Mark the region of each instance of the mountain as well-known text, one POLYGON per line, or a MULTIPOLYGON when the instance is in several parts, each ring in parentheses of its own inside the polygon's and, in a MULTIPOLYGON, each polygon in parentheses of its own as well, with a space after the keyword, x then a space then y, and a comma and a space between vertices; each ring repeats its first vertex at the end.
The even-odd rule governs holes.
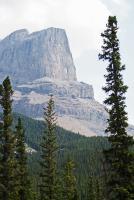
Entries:
POLYGON ((61 29, 49 28, 49 29, 37 32, 30 34, 25 29, 16 31, 12 33, 0 42, 0 66, 1 70, 0 77, 2 80, 5 74, 10 74, 11 78, 15 84, 21 83, 25 83, 28 81, 32 81, 38 78, 41 78, 45 76, 48 77, 60 80, 75 81, 76 79, 76 75, 75 68, 70 50, 67 37, 65 31, 61 29))
MULTIPOLYGON (((58 120, 58 124, 69 130, 88 136, 98 135, 102 135, 106 126, 106 122, 108 115, 104 107, 94 99, 94 92, 92 86, 82 82, 77 82, 76 71, 66 34, 63 29, 54 28, 50 28, 29 34, 25 29, 16 31, 0 41, 0 80, 3 80, 5 76, 10 75, 15 90, 14 95, 14 110, 33 118, 39 119, 43 119, 43 109, 52 93, 54 95, 55 105, 58 120)), ((134 133, 134 129, 131 125, 129 128, 130 135, 134 133)))
POLYGON ((50 93, 54 95, 55 104, 56 112, 58 115, 58 121, 59 125, 61 125, 65 128, 82 134, 93 135, 99 134, 104 132, 103 128, 106 118, 106 113, 104 107, 100 104, 94 100, 93 91, 93 87, 87 84, 74 81, 66 81, 52 80, 47 78, 43 78, 26 84, 20 85, 16 87, 16 91, 14 94, 14 101, 15 99, 14 106, 16 111, 25 114, 34 118, 41 119, 43 116, 43 106, 47 103, 50 93))

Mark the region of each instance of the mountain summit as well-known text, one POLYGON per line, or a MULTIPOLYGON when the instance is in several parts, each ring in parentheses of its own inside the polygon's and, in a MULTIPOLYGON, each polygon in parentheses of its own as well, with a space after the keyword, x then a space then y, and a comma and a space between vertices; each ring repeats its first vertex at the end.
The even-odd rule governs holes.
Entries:
MULTIPOLYGON (((105 134, 104 133, 108 116, 103 105, 94 100, 94 93, 92 85, 77 81, 76 74, 76 70, 74 64, 67 37, 64 29, 52 28, 47 29, 29 34, 26 29, 19 30, 12 33, 4 39, 0 41, 0 80, 4 80, 5 76, 9 75, 14 85, 15 90, 14 95, 14 110, 36 119, 42 119, 43 115, 43 107, 47 104, 50 94, 54 94, 56 112, 58 117, 58 124, 63 127, 74 132, 89 136, 105 134)), ((134 127, 129 127, 130 134, 134 133, 134 127)))
POLYGON ((47 29, 29 34, 26 29, 19 30, 12 33, 0 42, 0 67, 1 71, 0 76, 1 80, 6 74, 10 74, 11 78, 15 84, 23 83, 44 77, 47 77, 60 80, 75 81, 76 79, 76 72, 71 53, 69 46, 67 37, 65 32, 63 29, 53 28, 49 28, 47 29))

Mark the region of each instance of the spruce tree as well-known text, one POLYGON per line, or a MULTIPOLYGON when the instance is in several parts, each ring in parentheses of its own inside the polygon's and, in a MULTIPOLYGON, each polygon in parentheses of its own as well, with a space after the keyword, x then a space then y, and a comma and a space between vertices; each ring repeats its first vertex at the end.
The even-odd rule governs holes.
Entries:
POLYGON ((88 200, 103 200, 104 198, 103 192, 102 189, 101 178, 99 177, 90 176, 88 186, 88 200))
POLYGON ((75 166, 73 161, 69 160, 66 164, 65 166, 64 179, 64 187, 63 196, 65 200, 77 200, 78 198, 76 183, 76 178, 74 174, 74 172, 75 166))
POLYGON ((15 149, 15 138, 13 132, 11 128, 13 119, 12 116, 12 96, 13 92, 9 77, 7 77, 0 86, 0 104, 2 108, 3 114, 1 126, 0 137, 0 199, 3 200, 12 200, 14 199, 14 195, 16 195, 16 200, 17 198, 17 196, 15 188, 15 157, 14 153, 15 149))
POLYGON ((41 160, 40 165, 41 169, 40 176, 40 183, 39 187, 40 191, 40 200, 54 200, 58 199, 57 188, 57 165, 56 167, 57 152, 58 148, 57 147, 56 135, 55 131, 56 125, 56 119, 54 109, 54 101, 52 96, 51 96, 47 106, 44 110, 44 116, 46 127, 45 132, 44 130, 44 135, 42 139, 41 148, 41 160))
POLYGON ((95 178, 92 176, 90 176, 88 186, 88 200, 96 200, 96 190, 95 185, 96 187, 95 182, 95 178))
POLYGON ((133 146, 134 142, 132 137, 128 135, 126 129, 128 125, 127 120, 127 114, 125 110, 126 107, 125 102, 125 94, 128 86, 124 85, 122 72, 125 70, 125 66, 121 64, 121 60, 119 50, 119 41, 117 37, 117 33, 118 29, 117 20, 115 16, 110 16, 108 20, 108 24, 106 26, 106 30, 101 35, 103 38, 102 54, 99 55, 99 58, 103 60, 108 62, 107 70, 107 74, 105 75, 106 81, 106 85, 103 89, 108 96, 104 102, 107 106, 109 115, 108 124, 106 131, 109 137, 108 137, 110 144, 110 149, 104 152, 108 166, 109 172, 109 176, 107 180, 108 198, 110 200, 129 200, 134 199, 134 155, 131 150, 132 145, 133 146))
POLYGON ((103 200, 104 198, 103 192, 102 185, 100 178, 97 177, 96 180, 96 200, 103 200))
POLYGON ((18 192, 19 200, 29 200, 30 198, 30 183, 28 175, 27 162, 27 155, 25 147, 25 138, 24 129, 20 118, 18 118, 18 123, 16 127, 16 154, 17 170, 16 174, 17 184, 17 188, 18 192))

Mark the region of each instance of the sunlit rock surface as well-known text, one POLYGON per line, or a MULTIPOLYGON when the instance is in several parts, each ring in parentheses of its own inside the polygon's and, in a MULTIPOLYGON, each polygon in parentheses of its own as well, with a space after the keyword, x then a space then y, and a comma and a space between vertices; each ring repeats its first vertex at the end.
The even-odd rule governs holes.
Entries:
MULTIPOLYGON (((88 136, 99 135, 104 135, 104 131, 106 127, 106 123, 108 115, 104 107, 94 99, 94 93, 92 85, 77 81, 76 72, 67 37, 64 29, 50 28, 30 34, 26 29, 15 31, 4 39, 0 41, 0 78, 1 82, 8 74, 10 76, 15 90, 13 98, 14 98, 14 111, 19 112, 36 119, 43 119, 43 107, 45 107, 49 99, 50 95, 54 95, 55 106, 58 124, 66 129, 88 136)), ((134 133, 134 126, 129 126, 128 132, 133 135, 134 133)))

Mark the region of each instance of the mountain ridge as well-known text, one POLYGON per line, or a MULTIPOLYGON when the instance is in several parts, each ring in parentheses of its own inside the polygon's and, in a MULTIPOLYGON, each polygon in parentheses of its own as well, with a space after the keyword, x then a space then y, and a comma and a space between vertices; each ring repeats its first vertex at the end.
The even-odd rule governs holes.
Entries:
MULTIPOLYGON (((49 28, 44 30, 35 32, 29 34, 26 29, 19 30, 12 33, 4 39, 0 41, 0 80, 3 80, 5 76, 9 75, 12 81, 15 92, 14 93, 14 111, 18 112, 33 118, 40 119, 43 115, 43 109, 46 105, 50 95, 53 94, 55 102, 55 108, 57 115, 59 125, 71 131, 74 131, 87 136, 100 135, 104 135, 104 132, 108 115, 105 109, 105 107, 95 100, 94 93, 92 85, 82 82, 77 81, 76 70, 65 30, 56 28, 49 28)), ((134 134, 134 126, 129 128, 130 134, 134 134)))
POLYGON ((42 31, 40 31, 29 34, 26 29, 19 30, 12 33, 0 41, 0 64, 1 72, 0 77, 2 80, 6 73, 9 73, 14 84, 15 85, 19 83, 24 83, 28 81, 32 81, 36 79, 41 78, 45 76, 51 78, 62 80, 76 80, 76 70, 73 61, 71 52, 69 46, 67 37, 65 32, 63 29, 53 28, 49 28, 42 31))

